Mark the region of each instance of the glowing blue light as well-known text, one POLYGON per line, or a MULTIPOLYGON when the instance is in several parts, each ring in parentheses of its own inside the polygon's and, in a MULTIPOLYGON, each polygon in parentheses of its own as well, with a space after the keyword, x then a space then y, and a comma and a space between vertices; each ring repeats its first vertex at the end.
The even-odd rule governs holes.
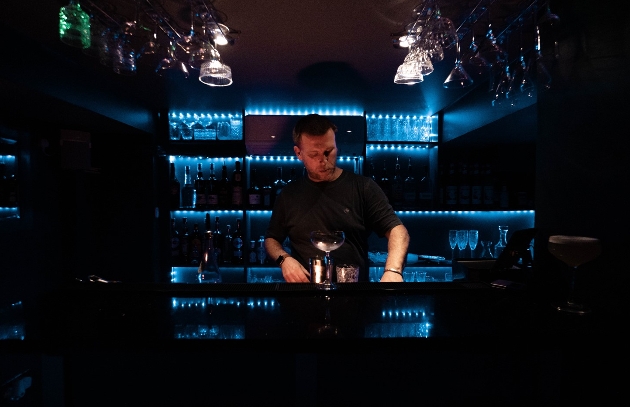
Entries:
POLYGON ((282 108, 278 107, 250 107, 245 110, 245 115, 274 115, 297 116, 302 116, 308 114, 315 113, 328 116, 363 116, 363 110, 358 107, 331 107, 333 106, 321 107, 314 106, 310 108, 305 107, 289 109, 285 107, 282 108))

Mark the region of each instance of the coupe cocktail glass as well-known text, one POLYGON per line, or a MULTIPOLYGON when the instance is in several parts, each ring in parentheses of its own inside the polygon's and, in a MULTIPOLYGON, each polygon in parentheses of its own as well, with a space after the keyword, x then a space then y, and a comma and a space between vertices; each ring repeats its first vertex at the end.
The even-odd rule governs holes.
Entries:
POLYGON ((330 252, 337 249, 342 246, 345 240, 345 235, 343 231, 331 231, 333 232, 317 230, 310 233, 311 243, 317 248, 325 252, 326 262, 326 275, 324 281, 319 286, 319 288, 328 290, 336 288, 334 283, 332 281, 332 269, 333 265, 331 259, 330 252))
POLYGON ((598 257, 601 253, 602 249, 600 240, 596 238, 579 236, 551 235, 548 241, 548 249, 550 253, 563 262, 568 265, 571 269, 570 283, 568 299, 563 303, 554 307, 559 311, 566 312, 582 315, 592 312, 589 307, 575 299, 575 285, 576 275, 578 267, 598 257))

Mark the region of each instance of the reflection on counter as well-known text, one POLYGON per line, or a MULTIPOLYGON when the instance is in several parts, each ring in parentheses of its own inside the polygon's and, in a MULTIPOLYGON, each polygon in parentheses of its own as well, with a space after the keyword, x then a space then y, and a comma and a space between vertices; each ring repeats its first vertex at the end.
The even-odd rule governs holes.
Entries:
MULTIPOLYGON (((305 328, 311 337, 314 331, 321 333, 321 327, 334 328, 334 336, 344 337, 385 338, 428 338, 433 325, 434 311, 430 297, 418 297, 394 303, 385 300, 379 308, 369 313, 364 328, 360 331, 344 330, 349 317, 345 300, 319 296, 308 299, 309 305, 285 298, 282 313, 281 308, 282 299, 271 297, 244 297, 172 298, 171 320, 173 325, 173 338, 177 340, 183 339, 212 340, 236 340, 253 339, 259 337, 272 338, 285 328, 281 326, 286 322, 283 317, 294 313, 302 315, 306 320, 305 328), (266 321, 272 326, 278 327, 279 331, 269 327, 259 331, 251 321, 266 321)), ((327 335, 314 336, 331 336, 327 330, 327 335)))

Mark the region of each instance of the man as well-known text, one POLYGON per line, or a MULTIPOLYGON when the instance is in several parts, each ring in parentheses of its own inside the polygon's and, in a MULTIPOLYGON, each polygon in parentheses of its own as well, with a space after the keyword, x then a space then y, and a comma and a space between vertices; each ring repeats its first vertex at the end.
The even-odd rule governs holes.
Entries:
POLYGON ((308 263, 310 257, 322 256, 322 252, 313 246, 310 240, 310 232, 315 230, 344 231, 346 240, 341 247, 330 254, 336 264, 357 264, 360 268, 359 281, 369 281, 368 238, 372 232, 388 239, 388 255, 380 282, 403 282, 402 273, 409 243, 409 233, 395 213, 382 190, 372 179, 346 171, 336 166, 337 155, 336 138, 337 126, 325 117, 315 114, 310 114, 300 119, 293 129, 294 152, 306 169, 307 176, 291 183, 283 189, 276 199, 265 239, 265 247, 269 256, 281 267, 286 282, 310 282, 308 263), (291 255, 284 250, 282 243, 288 235, 293 249, 291 255))

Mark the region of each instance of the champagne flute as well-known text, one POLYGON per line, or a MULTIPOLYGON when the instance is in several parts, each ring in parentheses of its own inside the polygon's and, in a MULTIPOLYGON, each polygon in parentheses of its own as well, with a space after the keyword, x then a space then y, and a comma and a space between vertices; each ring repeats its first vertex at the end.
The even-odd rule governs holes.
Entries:
POLYGON ((596 238, 590 237, 559 235, 551 235, 548 240, 548 249, 550 253, 570 267, 571 271, 569 291, 568 299, 563 303, 555 306, 556 310, 581 315, 587 314, 591 312, 590 308, 586 305, 576 300, 575 295, 575 284, 577 269, 582 265, 598 257, 601 253, 602 249, 600 240, 596 238))
POLYGON ((458 230, 456 233, 456 239, 460 257, 464 258, 465 251, 466 246, 467 248, 468 240, 468 230, 458 230))
POLYGON ((474 252, 477 246, 478 242, 478 230, 469 230, 468 233, 468 243, 470 247, 471 253, 471 258, 474 258, 474 252))
POLYGON ((449 230, 449 242, 451 249, 451 260, 454 260, 454 250, 457 244, 457 230, 449 230))
POLYGON ((332 264, 330 252, 337 249, 342 246, 345 240, 345 235, 343 231, 331 231, 333 232, 317 230, 318 231, 312 231, 310 235, 311 242, 316 248, 325 252, 326 262, 326 275, 324 281, 321 283, 320 288, 328 290, 336 288, 332 280, 332 264))

